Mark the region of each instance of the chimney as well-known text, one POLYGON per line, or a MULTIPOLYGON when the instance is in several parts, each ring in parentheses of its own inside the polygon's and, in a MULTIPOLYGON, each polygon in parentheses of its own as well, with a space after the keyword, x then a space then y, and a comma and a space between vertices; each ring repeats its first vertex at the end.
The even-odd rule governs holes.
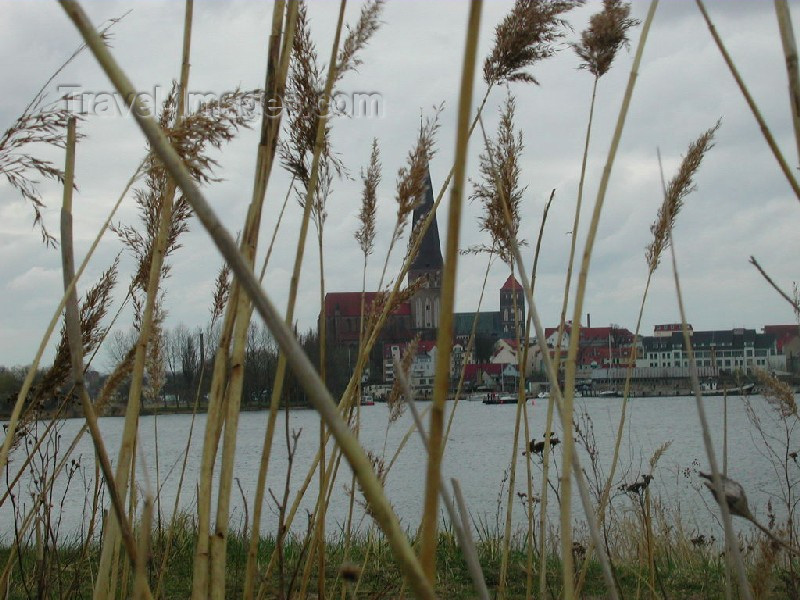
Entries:
POLYGON ((591 328, 591 317, 590 313, 587 313, 587 328, 591 328))

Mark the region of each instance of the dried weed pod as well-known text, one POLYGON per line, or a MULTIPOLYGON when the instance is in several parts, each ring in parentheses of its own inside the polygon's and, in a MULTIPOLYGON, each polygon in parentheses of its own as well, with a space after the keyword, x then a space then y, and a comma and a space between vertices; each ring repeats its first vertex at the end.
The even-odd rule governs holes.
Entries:
POLYGON ((361 178, 363 183, 362 202, 359 217, 360 226, 355 234, 355 238, 358 242, 361 250, 365 257, 371 255, 374 250, 377 200, 377 188, 381 180, 381 168, 380 155, 377 138, 373 142, 369 165, 366 171, 361 173, 361 178))
POLYGON ((370 39, 377 31, 381 24, 380 17, 384 7, 384 0, 370 0, 363 5, 358 21, 354 27, 347 26, 347 34, 338 55, 337 64, 337 80, 350 71, 357 71, 358 67, 362 64, 362 60, 358 57, 358 53, 365 48, 370 39))
POLYGON ((640 23, 637 19, 630 18, 631 6, 629 2, 623 2, 619 0, 604 0, 602 10, 591 17, 588 27, 581 34, 581 42, 570 44, 582 61, 579 68, 585 69, 598 78, 603 76, 610 68, 619 50, 628 46, 628 30, 640 23))
POLYGON ((785 418, 798 415, 798 409, 796 400, 793 392, 790 386, 762 369, 756 369, 755 374, 762 388, 761 393, 770 405, 777 410, 781 417, 785 418))
POLYGON ((495 45, 484 63, 483 71, 485 83, 490 86, 506 82, 518 81, 538 84, 537 80, 529 73, 525 71, 535 63, 551 56, 555 53, 555 44, 564 36, 570 25, 560 16, 582 4, 584 0, 516 0, 512 10, 495 29, 495 45))
POLYGON ((664 199, 656 218, 650 229, 653 234, 653 240, 646 248, 645 256, 651 275, 659 265, 663 251, 669 247, 670 234, 676 218, 682 207, 684 200, 695 188, 694 177, 705 155, 713 146, 713 138, 722 121, 718 121, 713 127, 707 130, 691 143, 678 171, 666 188, 664 199))
MULTIPOLYGON (((752 521, 754 520, 753 516, 749 509, 747 498, 743 487, 740 483, 721 474, 720 475, 724 499, 731 514, 752 521)), ((704 483, 708 489, 713 493, 719 504, 721 501, 717 495, 712 475, 707 473, 699 472, 698 474, 703 478, 707 480, 704 483)))
POLYGON ((485 139, 485 148, 479 159, 482 179, 472 183, 473 191, 469 199, 481 201, 485 210, 479 220, 480 230, 489 232, 492 239, 492 247, 475 247, 471 251, 496 251, 506 264, 511 265, 513 261, 513 249, 515 244, 523 245, 524 241, 518 239, 520 220, 520 206, 526 187, 520 187, 520 157, 524 147, 521 132, 515 132, 514 118, 515 114, 515 98, 508 92, 502 112, 496 141, 485 139), (510 228, 507 219, 506 210, 510 218, 510 228))

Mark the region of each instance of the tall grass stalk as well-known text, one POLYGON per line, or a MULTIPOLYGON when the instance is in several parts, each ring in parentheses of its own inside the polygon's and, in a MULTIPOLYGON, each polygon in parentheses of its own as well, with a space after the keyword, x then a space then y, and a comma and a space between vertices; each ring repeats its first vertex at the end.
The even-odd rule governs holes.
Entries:
POLYGON ((780 168, 798 200, 800 202, 800 187, 791 169, 787 163, 777 143, 759 109, 745 84, 716 29, 708 13, 702 0, 695 1, 706 23, 710 33, 755 119, 762 133, 780 168))
POLYGON ((800 71, 798 67, 798 57, 796 44, 789 6, 787 0, 775 0, 774 4, 785 58, 788 81, 788 88, 790 107, 798 154, 798 161, 800 161, 800 71))
POLYGON ((125 514, 123 505, 114 482, 113 472, 97 422, 97 417, 84 382, 84 372, 80 316, 77 295, 74 286, 70 287, 70 283, 75 277, 72 228, 72 197, 74 185, 76 135, 76 120, 72 118, 68 121, 66 151, 66 158, 63 200, 61 216, 61 240, 63 277, 65 289, 69 290, 65 311, 65 320, 70 352, 74 390, 79 396, 101 468, 109 490, 113 508, 122 526, 123 539, 132 562, 136 560, 135 544, 125 514))
MULTIPOLYGON (((682 325, 683 338, 689 364, 690 377, 695 397, 699 420, 701 425, 704 445, 712 473, 712 484, 717 498, 725 498, 722 475, 719 470, 713 445, 711 440, 710 431, 700 388, 693 348, 689 334, 678 272, 676 255, 671 227, 669 231, 672 266, 676 292, 682 325)), ((731 512, 727 502, 719 502, 725 534, 726 552, 726 561, 732 557, 732 562, 739 587, 739 594, 746 600, 752 600, 752 594, 737 537, 732 525, 731 512)))
POLYGON ((378 523, 385 534, 400 568, 414 592, 422 598, 433 598, 433 590, 411 548, 391 508, 364 452, 341 418, 329 393, 322 384, 313 366, 308 360, 298 343, 240 254, 234 240, 221 224, 179 157, 154 120, 143 113, 140 97, 136 95, 136 90, 97 35, 84 11, 75 0, 59 0, 66 14, 73 22, 115 88, 125 100, 140 127, 160 159, 178 184, 200 220, 240 281, 243 291, 248 294, 286 356, 314 407, 325 416, 327 425, 356 473, 378 523))
MULTIPOLYGON (((262 450, 253 505, 253 517, 243 593, 245 600, 252 600, 256 575, 258 542, 268 467, 280 396, 272 394, 270 409, 262 450)), ((290 2, 286 7, 285 25, 280 47, 277 82, 275 86, 275 97, 283 99, 295 33, 299 6, 298 2, 290 2)), ((276 127, 263 142, 273 158, 274 156, 278 129, 276 127)), ((268 71, 273 63, 275 50, 278 43, 275 39, 276 33, 273 21, 273 28, 269 43, 270 55, 268 62, 268 71)), ((277 233, 277 224, 265 259, 261 274, 262 279, 271 253, 277 233)), ((281 212, 282 216, 294 183, 293 177, 281 212)), ((267 74, 268 83, 271 77, 267 74)))
MULTIPOLYGON (((173 205, 177 188, 175 182, 169 179, 160 199, 158 233, 152 245, 145 301, 136 348, 121 443, 117 460, 115 481, 121 496, 125 496, 129 483, 134 482, 133 455, 136 441, 143 382, 148 345, 152 334, 157 332, 156 307, 164 257, 166 253, 172 218, 173 205)), ((109 580, 112 556, 118 547, 120 521, 116 517, 109 519, 103 544, 94 595, 95 600, 102 600, 112 593, 109 580)), ((188 56, 183 56, 178 105, 175 116, 176 125, 181 123, 185 106, 180 100, 187 88, 189 71, 188 56)), ((192 11, 187 9, 184 19, 184 30, 191 28, 192 11)), ((184 52, 190 51, 189 34, 184 34, 184 52)))
POLYGON ((433 402, 430 419, 430 440, 421 531, 420 558, 430 583, 434 584, 436 575, 436 552, 438 509, 438 489, 441 479, 441 469, 444 409, 450 381, 450 360, 452 349, 453 312, 464 184, 466 179, 466 169, 469 134, 469 118, 472 108, 472 104, 480 21, 483 4, 481 0, 476 0, 470 4, 459 98, 456 144, 454 164, 455 169, 449 207, 446 245, 441 294, 439 324, 437 340, 437 355, 433 402))
POLYGON ((572 426, 574 407, 574 389, 577 353, 580 334, 580 324, 591 257, 608 184, 630 104, 644 48, 652 21, 658 4, 658 0, 652 0, 643 25, 622 104, 601 180, 585 244, 573 309, 573 322, 570 337, 565 376, 564 395, 565 404, 562 414, 562 428, 564 440, 562 460, 561 489, 561 509, 560 530, 563 567, 564 595, 567 600, 571 600, 574 596, 571 517, 571 503, 572 493, 570 476, 574 451, 574 440, 572 426))
MULTIPOLYGON (((468 511, 462 497, 459 501, 459 508, 457 512, 453 499, 449 494, 443 476, 439 484, 439 493, 459 542, 465 557, 469 573, 479 597, 483 600, 489 600, 489 594, 471 533, 471 525, 466 517, 468 511)), ((421 416, 414 400, 414 395, 406 373, 396 359, 395 364, 395 372, 403 390, 404 397, 412 416, 426 453, 430 454, 431 449, 429 437, 425 432, 421 416)), ((452 480, 454 489, 458 489, 457 481, 452 480)))
MULTIPOLYGON (((222 451, 215 531, 211 544, 211 566, 210 597, 220 600, 225 596, 226 566, 226 549, 229 524, 231 491, 241 397, 244 380, 244 360, 252 309, 249 299, 243 294, 238 294, 236 311, 231 358, 232 367, 226 390, 225 432, 222 451)), ((280 119, 273 119, 266 109, 267 102, 277 97, 278 85, 277 78, 286 73, 278 73, 280 57, 278 53, 283 17, 284 2, 280 1, 273 5, 272 31, 269 40, 264 111, 251 200, 242 236, 241 250, 249 266, 253 269, 258 243, 262 210, 275 153, 275 141, 280 123, 280 119)), ((249 584, 246 567, 245 585, 249 584)), ((258 537, 257 530, 253 530, 254 538, 258 537)))
MULTIPOLYGON (((637 346, 644 310, 653 276, 661 261, 662 256, 670 241, 669 232, 674 224, 687 196, 695 189, 694 178, 705 155, 713 145, 713 138, 720 125, 719 120, 714 126, 705 131, 691 143, 677 172, 668 186, 664 185, 664 197, 651 229, 653 239, 646 249, 645 256, 648 268, 648 273, 640 303, 634 335, 634 341, 628 354, 622 404, 610 469, 600 499, 597 511, 598 517, 603 523, 618 463, 626 418, 634 364, 637 356, 637 346)), ((584 563, 579 580, 579 590, 585 580, 587 565, 584 563)))

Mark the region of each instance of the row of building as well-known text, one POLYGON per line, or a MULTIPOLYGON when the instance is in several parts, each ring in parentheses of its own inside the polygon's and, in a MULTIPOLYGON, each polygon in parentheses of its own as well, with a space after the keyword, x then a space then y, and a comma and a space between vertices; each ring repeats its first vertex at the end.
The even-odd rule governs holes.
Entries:
MULTIPOLYGON (((436 362, 440 288, 443 264, 438 227, 435 215, 408 273, 408 284, 418 284, 419 289, 410 300, 396 307, 381 332, 371 358, 368 376, 371 382, 389 384, 394 380, 395 363, 402 357, 412 340, 418 340, 411 368, 412 384, 423 393, 432 387, 436 362)), ((499 311, 455 313, 450 371, 454 383, 464 371, 466 387, 505 389, 516 386, 519 379, 520 354, 524 349, 517 340, 515 323, 526 323, 526 308, 523 289, 511 274, 499 290, 499 311), (471 349, 467 346, 474 329, 474 341, 471 349)), ((593 327, 588 314, 586 326, 579 327, 577 363, 578 377, 586 381, 610 382, 624 379, 632 355, 634 380, 669 380, 689 377, 689 354, 680 324, 656 325, 652 336, 638 336, 622 326, 593 327)), ((762 331, 740 328, 717 331, 695 331, 689 326, 692 351, 701 377, 716 378, 738 374, 750 376, 756 368, 778 373, 797 373, 800 368, 800 328, 796 325, 766 325, 762 331)), ((333 292, 326 294, 324 312, 329 344, 347 348, 354 357, 358 347, 361 324, 362 292, 333 292)), ((556 327, 545 329, 545 346, 552 359, 557 352, 564 360, 574 329, 569 322, 561 333, 556 327)), ((526 373, 530 379, 543 378, 543 358, 537 340, 528 340, 526 373)), ((426 196, 413 213, 413 228, 417 226, 435 205, 429 175, 426 196)), ((367 314, 378 294, 368 291, 363 297, 367 314)))

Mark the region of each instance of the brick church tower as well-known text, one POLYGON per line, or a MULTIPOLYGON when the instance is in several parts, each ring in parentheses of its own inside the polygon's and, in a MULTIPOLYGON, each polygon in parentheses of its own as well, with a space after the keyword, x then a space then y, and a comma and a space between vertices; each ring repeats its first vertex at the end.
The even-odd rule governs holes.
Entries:
POLYGON ((500 290, 500 309, 501 333, 504 338, 517 338, 515 326, 514 307, 516 306, 518 321, 520 329, 520 336, 523 336, 526 324, 524 291, 520 283, 510 274, 508 278, 500 290))
MULTIPOLYGON (((441 281, 443 262, 440 245, 439 231, 435 215, 421 242, 419 250, 408 272, 408 279, 409 285, 421 278, 427 279, 422 288, 410 300, 412 317, 411 322, 411 329, 421 333, 422 339, 431 340, 435 339, 439 324, 441 281)), ((412 226, 414 231, 434 207, 434 197, 429 171, 426 178, 426 192, 422 203, 413 212, 412 226)))

